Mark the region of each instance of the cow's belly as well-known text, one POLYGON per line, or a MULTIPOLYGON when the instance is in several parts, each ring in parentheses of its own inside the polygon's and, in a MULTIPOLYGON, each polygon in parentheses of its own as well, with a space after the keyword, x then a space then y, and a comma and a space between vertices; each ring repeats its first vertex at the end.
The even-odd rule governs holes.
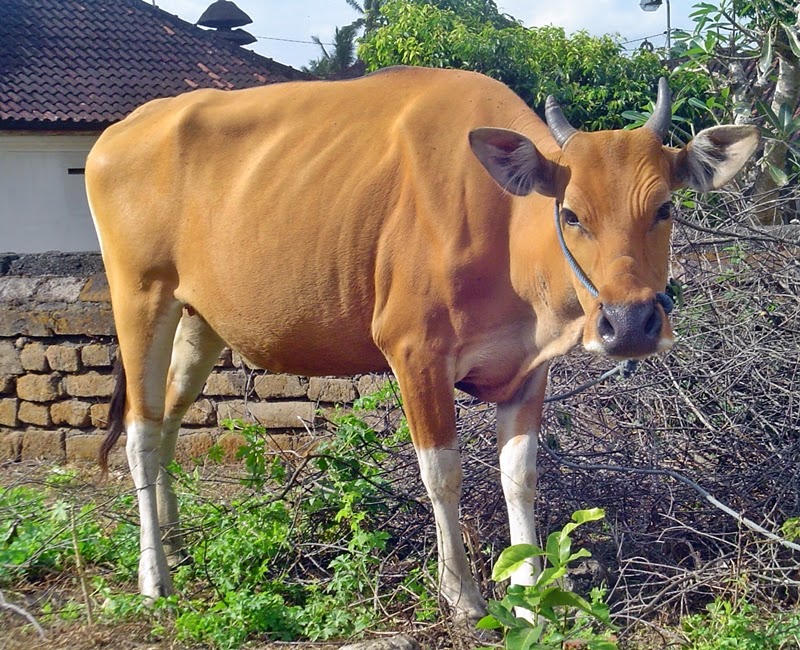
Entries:
POLYGON ((253 364, 272 371, 314 376, 329 375, 347 375, 388 370, 388 364, 372 339, 371 330, 372 306, 368 300, 352 295, 347 300, 315 286, 312 279, 298 284, 281 275, 265 276, 255 270, 246 277, 233 273, 220 282, 211 272, 194 279, 183 279, 175 295, 204 318, 219 336, 232 348, 253 364))

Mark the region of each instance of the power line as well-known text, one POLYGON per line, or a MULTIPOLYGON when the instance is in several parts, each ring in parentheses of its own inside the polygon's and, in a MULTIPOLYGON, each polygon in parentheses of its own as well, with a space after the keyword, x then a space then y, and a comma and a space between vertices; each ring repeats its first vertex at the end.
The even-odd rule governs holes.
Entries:
MULTIPOLYGON (((276 37, 258 36, 254 37, 260 40, 269 40, 285 42, 306 44, 317 45, 317 42, 304 40, 283 38, 276 37)), ((326 45, 334 46, 334 43, 322 43, 326 45)))
POLYGON ((646 40, 652 38, 659 37, 657 36, 662 36, 667 32, 659 32, 659 33, 640 38, 632 39, 625 41, 621 42, 620 45, 625 45, 646 40))

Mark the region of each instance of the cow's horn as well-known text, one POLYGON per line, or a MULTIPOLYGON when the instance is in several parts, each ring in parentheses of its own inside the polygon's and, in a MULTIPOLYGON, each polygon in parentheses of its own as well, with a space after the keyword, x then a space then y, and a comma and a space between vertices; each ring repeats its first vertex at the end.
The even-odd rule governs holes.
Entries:
POLYGON ((546 121, 552 135, 558 144, 560 148, 564 148, 568 141, 577 131, 568 121, 565 117, 559 105, 552 95, 547 98, 545 106, 545 113, 546 121))
POLYGON ((653 113, 647 121, 644 126, 654 132, 658 136, 660 140, 663 140, 668 132, 672 122, 671 99, 668 81, 665 77, 661 77, 659 81, 657 100, 653 113))

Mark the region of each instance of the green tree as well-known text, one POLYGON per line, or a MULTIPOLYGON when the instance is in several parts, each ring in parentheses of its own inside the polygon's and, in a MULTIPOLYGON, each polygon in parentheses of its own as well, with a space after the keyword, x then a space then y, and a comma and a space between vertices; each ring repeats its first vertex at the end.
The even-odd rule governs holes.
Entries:
POLYGON ((337 27, 334 32, 333 49, 329 51, 318 36, 312 36, 312 40, 320 47, 322 55, 317 59, 310 61, 308 65, 303 67, 304 71, 323 77, 328 76, 342 74, 355 62, 356 54, 356 46, 355 42, 357 26, 353 25, 348 25, 341 28, 337 27))
POLYGON ((718 4, 698 3, 693 14, 694 30, 680 35, 687 47, 688 62, 683 68, 706 73, 723 101, 709 104, 719 119, 746 122, 756 120, 764 125, 766 137, 764 155, 754 183, 754 194, 760 205, 757 212, 759 220, 765 224, 781 223, 784 211, 780 209, 782 189, 789 184, 790 177, 800 172, 800 150, 797 145, 800 137, 800 117, 795 117, 800 97, 800 2, 794 3, 787 0, 721 0, 718 4))
MULTIPOLYGON (((656 80, 667 72, 654 54, 642 51, 627 56, 618 40, 610 36, 594 37, 583 31, 569 36, 559 27, 525 28, 509 17, 499 13, 494 3, 481 0, 387 0, 381 8, 383 19, 380 27, 365 35, 359 47, 359 56, 371 70, 398 64, 466 69, 481 72, 506 83, 534 109, 541 111, 547 96, 551 94, 558 99, 572 123, 593 130, 624 127, 622 112, 626 109, 646 107, 654 96, 656 80)), ((681 93, 691 92, 703 95, 708 84, 700 75, 682 71, 672 85, 681 93)), ((676 106, 694 110, 686 104, 676 102, 676 106)))
POLYGON ((360 17, 351 24, 356 29, 364 28, 365 34, 371 33, 379 24, 381 14, 380 9, 385 0, 363 0, 362 4, 355 0, 346 0, 348 5, 360 14, 360 17))

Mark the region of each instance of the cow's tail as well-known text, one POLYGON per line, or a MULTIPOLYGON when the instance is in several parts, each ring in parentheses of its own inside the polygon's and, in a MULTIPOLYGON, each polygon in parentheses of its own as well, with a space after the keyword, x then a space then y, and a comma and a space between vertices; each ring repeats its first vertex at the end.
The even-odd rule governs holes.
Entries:
POLYGON ((110 401, 106 435, 101 445, 99 455, 99 463, 103 473, 107 473, 108 467, 108 456, 124 430, 124 420, 127 385, 126 375, 121 356, 118 354, 114 369, 116 380, 115 387, 110 401))

